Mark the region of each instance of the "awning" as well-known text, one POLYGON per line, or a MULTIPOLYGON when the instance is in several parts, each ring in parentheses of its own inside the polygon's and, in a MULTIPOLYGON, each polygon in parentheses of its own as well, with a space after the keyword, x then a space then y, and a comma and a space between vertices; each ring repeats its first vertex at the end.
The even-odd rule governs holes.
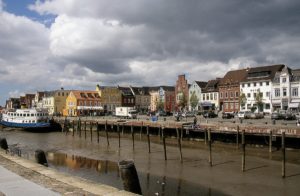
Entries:
POLYGON ((200 104, 204 107, 211 107, 212 105, 212 103, 208 102, 203 102, 200 104))
POLYGON ((77 110, 103 110, 103 107, 101 106, 77 106, 77 110))
POLYGON ((272 106, 279 106, 280 108, 281 104, 282 103, 272 103, 272 106))
POLYGON ((289 103, 289 108, 298 108, 299 107, 299 103, 289 103))

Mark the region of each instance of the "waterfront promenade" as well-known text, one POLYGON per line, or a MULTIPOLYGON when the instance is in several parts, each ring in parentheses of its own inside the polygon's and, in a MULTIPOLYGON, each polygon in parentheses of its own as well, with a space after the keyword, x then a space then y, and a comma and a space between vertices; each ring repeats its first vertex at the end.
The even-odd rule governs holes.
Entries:
POLYGON ((3 150, 0 150, 0 196, 4 195, 8 196, 12 195, 16 196, 20 195, 40 196, 73 195, 84 195, 88 196, 99 195, 115 196, 119 195, 126 196, 134 195, 134 194, 112 187, 105 185, 97 183, 92 182, 84 179, 72 176, 58 172, 53 169, 46 167, 40 165, 31 161, 17 156, 13 156, 4 152, 3 150))

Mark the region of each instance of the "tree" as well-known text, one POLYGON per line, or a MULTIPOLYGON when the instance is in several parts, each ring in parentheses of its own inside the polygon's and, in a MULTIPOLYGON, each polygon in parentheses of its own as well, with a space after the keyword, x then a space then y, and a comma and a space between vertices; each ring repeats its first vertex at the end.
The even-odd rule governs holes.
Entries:
POLYGON ((183 92, 179 92, 178 95, 178 99, 179 97, 178 103, 177 103, 180 109, 183 110, 186 106, 187 105, 187 101, 184 93, 183 92))
POLYGON ((264 105, 263 100, 263 93, 258 91, 257 95, 256 95, 255 99, 258 109, 259 112, 262 112, 263 110, 263 103, 264 105))
POLYGON ((195 109, 198 104, 199 100, 197 96, 196 95, 195 91, 193 91, 190 98, 190 103, 193 110, 195 110, 195 109))
POLYGON ((242 107, 244 107, 247 101, 246 95, 243 93, 240 95, 240 103, 242 107))
POLYGON ((164 103, 161 98, 157 104, 157 108, 159 111, 163 111, 164 109, 164 103))

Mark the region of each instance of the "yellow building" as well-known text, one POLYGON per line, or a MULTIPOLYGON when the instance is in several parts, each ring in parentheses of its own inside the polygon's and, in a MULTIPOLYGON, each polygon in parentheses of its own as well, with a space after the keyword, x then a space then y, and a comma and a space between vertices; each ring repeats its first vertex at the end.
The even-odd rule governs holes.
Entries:
POLYGON ((119 87, 115 87, 101 86, 97 85, 96 88, 96 90, 99 94, 101 98, 101 102, 104 110, 104 113, 111 113, 115 112, 115 108, 118 107, 122 106, 122 96, 121 91, 117 88, 119 87))
POLYGON ((69 95, 66 100, 66 108, 63 113, 64 116, 92 116, 99 115, 103 112, 103 108, 101 102, 101 98, 98 92, 96 91, 89 91, 83 90, 85 91, 71 91, 69 95))
POLYGON ((62 115, 64 110, 66 106, 66 100, 70 92, 70 90, 66 90, 62 89, 61 90, 57 90, 53 91, 45 92, 44 96, 42 100, 42 104, 41 107, 46 108, 47 108, 50 115, 62 115))

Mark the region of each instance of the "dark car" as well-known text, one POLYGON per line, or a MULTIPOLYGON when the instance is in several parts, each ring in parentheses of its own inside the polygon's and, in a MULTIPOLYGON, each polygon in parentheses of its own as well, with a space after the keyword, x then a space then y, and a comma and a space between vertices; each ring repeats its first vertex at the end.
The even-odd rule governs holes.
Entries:
POLYGON ((217 113, 216 115, 213 111, 208 111, 209 112, 205 112, 203 115, 204 118, 213 118, 217 117, 217 113))
POLYGON ((284 119, 287 120, 296 120, 296 115, 292 113, 288 112, 284 115, 284 119))
POLYGON ((232 113, 222 113, 222 119, 229 119, 234 118, 234 114, 232 113))
POLYGON ((164 111, 158 111, 156 114, 156 116, 167 116, 167 113, 164 111))
POLYGON ((285 119, 286 117, 286 113, 282 111, 278 112, 274 112, 271 114, 271 118, 272 120, 276 120, 285 119))

